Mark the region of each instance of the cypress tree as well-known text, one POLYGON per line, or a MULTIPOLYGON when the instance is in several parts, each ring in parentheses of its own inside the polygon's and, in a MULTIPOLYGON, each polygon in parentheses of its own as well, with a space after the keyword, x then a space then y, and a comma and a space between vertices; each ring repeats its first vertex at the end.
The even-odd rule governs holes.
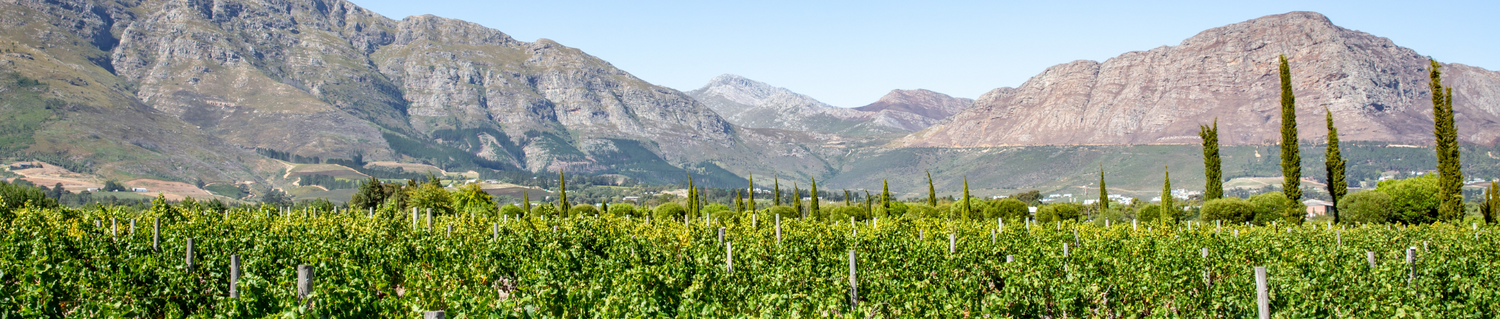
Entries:
POLYGON ((809 212, 815 214, 819 211, 819 199, 816 182, 815 178, 810 178, 811 182, 810 199, 810 203, 809 212))
POLYGON ((571 206, 567 199, 566 186, 565 176, 561 170, 559 172, 559 189, 560 197, 558 205, 560 214, 566 214, 570 210, 571 206))
POLYGON ((1164 167, 1164 183, 1161 195, 1160 206, 1160 214, 1158 218, 1162 224, 1176 223, 1177 211, 1174 204, 1174 200, 1171 193, 1170 178, 1169 171, 1165 165, 1164 167))
POLYGON ((881 199, 881 204, 883 209, 887 211, 891 208, 889 202, 891 197, 888 186, 888 181, 883 180, 883 189, 881 199))
POLYGON ((851 193, 846 189, 844 190, 845 200, 845 206, 848 207, 852 207, 852 202, 851 193))
POLYGON ((773 176, 773 186, 774 190, 773 193, 774 201, 773 199, 774 206, 782 206, 782 196, 781 192, 779 188, 779 174, 773 176))
POLYGON ((744 210, 742 192, 738 190, 735 190, 735 197, 734 202, 735 208, 735 212, 743 212, 744 210))
POLYGON ((1295 98, 1293 93, 1290 73, 1287 61, 1283 54, 1280 58, 1281 102, 1282 110, 1281 145, 1281 165, 1284 177, 1283 192, 1287 199, 1295 205, 1289 206, 1288 210, 1296 210, 1300 203, 1302 195, 1300 187, 1301 170, 1300 163, 1301 159, 1297 131, 1295 103, 1295 98))
POLYGON ((687 186, 688 193, 687 194, 687 214, 690 216, 698 216, 698 204, 696 188, 694 184, 690 173, 688 173, 687 186))
POLYGON ((753 174, 749 174, 748 182, 749 184, 747 192, 747 202, 748 210, 752 213, 756 211, 756 205, 754 197, 753 174))
POLYGON ((805 218, 806 216, 806 211, 804 211, 801 200, 800 191, 794 181, 794 188, 792 194, 792 202, 795 207, 795 211, 800 215, 805 218))
POLYGON ((1334 220, 1334 223, 1340 223, 1340 217, 1337 207, 1340 200, 1347 192, 1347 183, 1345 179, 1345 168, 1346 162, 1341 156, 1338 134, 1332 118, 1331 112, 1325 108, 1327 128, 1328 129, 1327 146, 1325 153, 1325 163, 1327 179, 1327 190, 1330 195, 1332 205, 1329 209, 1334 220))
POLYGON ((1204 157, 1205 173, 1206 182, 1205 186, 1204 199, 1205 202, 1223 197, 1221 162, 1219 151, 1218 139, 1217 118, 1215 118, 1211 127, 1206 125, 1200 125, 1200 136, 1202 140, 1202 145, 1204 157))
POLYGON ((967 182, 966 176, 964 176, 963 181, 964 185, 963 190, 963 203, 961 213, 963 214, 960 216, 967 218, 972 217, 971 210, 972 208, 970 203, 971 199, 970 197, 969 186, 967 182))
POLYGON ((527 191, 523 191, 523 209, 526 213, 530 213, 531 207, 529 200, 529 192, 527 191))
POLYGON ((873 195, 872 197, 868 190, 865 191, 866 195, 865 206, 864 208, 866 212, 867 213, 873 215, 873 195))
POLYGON ((929 170, 927 173, 927 177, 929 184, 929 196, 927 204, 932 207, 936 207, 937 201, 935 193, 935 189, 931 175, 929 170))
POLYGON ((1491 224, 1495 223, 1496 215, 1500 213, 1500 183, 1492 181, 1487 191, 1485 200, 1481 206, 1482 210, 1483 216, 1487 224, 1491 224))
POLYGON ((1430 60, 1431 67, 1430 76, 1433 105, 1435 148, 1437 154, 1439 179, 1438 199, 1440 204, 1438 212, 1437 220, 1447 221, 1461 219, 1463 216, 1462 189, 1462 177, 1459 148, 1452 105, 1453 100, 1452 89, 1441 85, 1441 64, 1434 60, 1430 60))
POLYGON ((1098 198, 1099 213, 1101 214, 1106 211, 1109 207, 1108 191, 1105 182, 1104 173, 1101 163, 1100 167, 1099 182, 1099 200, 1098 198))

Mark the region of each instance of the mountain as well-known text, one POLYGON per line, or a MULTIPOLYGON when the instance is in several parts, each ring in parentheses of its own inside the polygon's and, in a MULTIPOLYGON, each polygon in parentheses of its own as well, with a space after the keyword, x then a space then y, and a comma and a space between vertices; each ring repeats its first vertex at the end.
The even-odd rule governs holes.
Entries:
POLYGON ((740 183, 739 174, 775 167, 826 173, 826 165, 815 156, 777 157, 771 154, 802 154, 807 150, 731 124, 685 93, 645 82, 593 56, 550 40, 518 41, 499 31, 464 21, 421 15, 394 21, 342 0, 101 1, 97 0, 25 1, 0 2, 0 18, 7 26, 0 36, 0 73, 14 79, 5 93, 27 95, 32 103, 10 103, 0 109, 24 127, 42 128, 34 134, 10 134, 22 144, 8 144, 2 157, 44 157, 76 162, 107 178, 148 177, 184 181, 196 178, 290 184, 280 165, 256 153, 263 150, 307 157, 428 162, 445 168, 602 173, 620 173, 652 181, 675 181, 684 169, 712 173, 705 182, 740 183))
POLYGON ((897 127, 910 131, 918 131, 931 126, 971 106, 974 100, 965 98, 955 98, 944 94, 922 89, 915 90, 893 90, 875 102, 854 109, 874 114, 874 122, 889 126, 897 127))
POLYGON ((734 124, 746 127, 861 135, 917 131, 944 119, 971 104, 973 100, 957 98, 926 90, 894 90, 876 102, 859 108, 845 108, 828 105, 808 96, 735 75, 725 74, 714 78, 701 88, 686 93, 700 101, 734 124))
MULTIPOLYGON (((1018 145, 1149 144, 1198 143, 1197 126, 1219 120, 1222 144, 1274 143, 1280 136, 1278 56, 1284 54, 1289 61, 1297 106, 1300 139, 1323 140, 1325 107, 1333 113, 1343 139, 1430 145, 1432 127, 1427 58, 1388 39, 1337 26, 1319 13, 1295 12, 1264 17, 1204 31, 1177 45, 1126 53, 1103 62, 1076 61, 1051 67, 1016 88, 1000 88, 984 94, 969 108, 945 122, 891 143, 895 146, 924 147, 964 147, 1018 145)), ((1442 66, 1444 84, 1454 88, 1456 120, 1462 142, 1492 145, 1500 140, 1500 77, 1500 73, 1454 63, 1442 66)))

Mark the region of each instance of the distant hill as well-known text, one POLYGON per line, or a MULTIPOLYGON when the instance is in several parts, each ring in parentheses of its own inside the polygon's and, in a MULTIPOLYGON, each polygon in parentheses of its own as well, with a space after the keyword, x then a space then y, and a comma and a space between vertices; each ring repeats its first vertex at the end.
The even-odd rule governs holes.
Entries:
POLYGON ((857 108, 846 108, 829 105, 808 96, 739 76, 726 74, 715 77, 704 86, 686 93, 711 108, 732 123, 745 127, 859 135, 902 133, 923 129, 969 106, 973 100, 952 97, 927 90, 894 90, 875 103, 857 108))

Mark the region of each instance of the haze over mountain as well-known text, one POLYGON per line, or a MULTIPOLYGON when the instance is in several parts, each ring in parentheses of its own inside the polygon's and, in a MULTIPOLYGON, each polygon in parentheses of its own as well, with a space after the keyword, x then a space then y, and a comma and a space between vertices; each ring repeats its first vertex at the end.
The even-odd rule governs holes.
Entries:
POLYGON ((716 77, 700 88, 686 93, 707 105, 734 124, 747 127, 850 134, 875 134, 916 131, 927 127, 969 106, 973 101, 926 90, 894 90, 875 103, 857 108, 845 108, 828 105, 808 96, 735 75, 724 74, 716 77))
MULTIPOLYGON (((1383 141, 1430 145, 1432 127, 1427 58, 1388 39, 1336 26, 1320 13, 1296 12, 1263 17, 1202 32, 1176 46, 1165 46, 1146 51, 1129 52, 1102 62, 1080 60, 1051 67, 1017 88, 998 88, 978 98, 974 106, 943 123, 894 142, 895 146, 963 147, 1017 145, 1197 143, 1197 126, 1219 119, 1221 144, 1271 143, 1279 139, 1279 87, 1277 57, 1284 54, 1289 59, 1296 94, 1300 138, 1319 141, 1326 133, 1323 120, 1324 107, 1333 113, 1343 140, 1383 141)), ((1493 145, 1500 137, 1500 73, 1449 62, 1442 67, 1444 84, 1454 88, 1456 120, 1462 142, 1493 145)))

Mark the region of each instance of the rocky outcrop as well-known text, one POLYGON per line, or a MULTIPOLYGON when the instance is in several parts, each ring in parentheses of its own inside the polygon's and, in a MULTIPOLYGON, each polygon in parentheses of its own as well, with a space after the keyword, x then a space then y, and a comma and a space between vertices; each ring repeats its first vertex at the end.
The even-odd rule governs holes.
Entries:
MULTIPOLYGON (((1338 27, 1318 13, 1294 12, 1260 18, 1204 31, 1176 46, 1165 46, 1147 51, 1129 52, 1103 62, 1077 61, 1052 67, 1016 88, 996 89, 978 98, 973 106, 943 123, 893 142, 897 146, 959 147, 1021 145, 1198 143, 1197 126, 1219 120, 1221 144, 1273 143, 1279 139, 1280 113, 1277 57, 1284 54, 1289 60, 1297 106, 1300 139, 1321 140, 1326 133, 1323 120, 1325 108, 1334 114, 1342 139, 1424 144, 1431 141, 1431 105, 1428 84, 1428 59, 1410 49, 1397 46, 1388 39, 1338 27)), ((1443 68, 1445 84, 1454 87, 1456 118, 1462 141, 1489 145, 1500 141, 1500 131, 1492 129, 1500 122, 1500 80, 1496 72, 1458 64, 1448 64, 1443 68)))

